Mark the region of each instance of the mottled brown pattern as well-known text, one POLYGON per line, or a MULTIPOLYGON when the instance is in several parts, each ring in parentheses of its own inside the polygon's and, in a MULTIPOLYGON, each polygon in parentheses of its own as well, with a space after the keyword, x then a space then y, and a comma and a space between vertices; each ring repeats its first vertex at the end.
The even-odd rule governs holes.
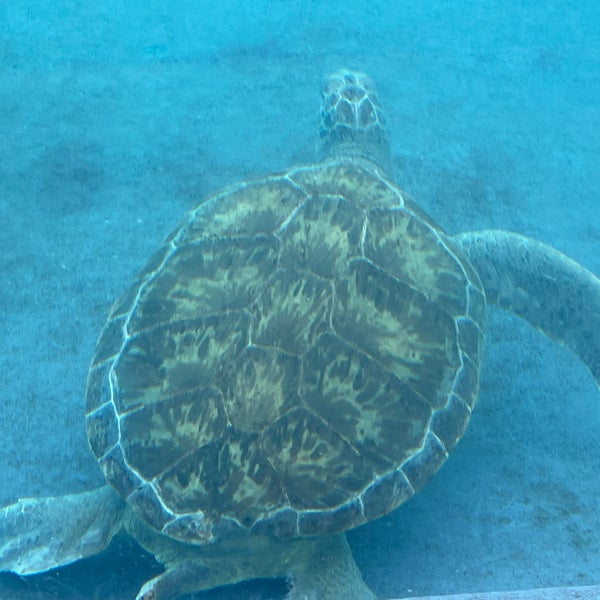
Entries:
POLYGON ((359 254, 362 224, 364 220, 363 212, 355 205, 342 198, 314 196, 302 206, 290 224, 281 232, 282 248, 281 259, 283 263, 297 270, 309 270, 323 277, 332 278, 346 270, 348 259, 359 254))
POLYGON ((302 393, 309 407, 366 459, 374 472, 382 473, 403 462, 421 446, 424 434, 423 423, 427 421, 431 413, 429 405, 410 388, 363 353, 357 351, 333 335, 323 335, 307 354, 305 360, 302 393))
POLYGON ((305 197, 304 193, 283 177, 275 177, 266 181, 246 184, 206 201, 191 213, 191 220, 178 232, 176 243, 180 246, 209 238, 220 239, 234 237, 240 234, 251 235, 274 232, 305 197))
POLYGON ((420 292, 396 279, 363 258, 351 260, 349 277, 338 283, 333 316, 333 327, 344 338, 364 350, 399 379, 406 382, 429 403, 436 407, 444 403, 458 362, 454 322, 446 312, 420 292))
POLYGON ((464 429, 476 397, 486 303, 476 274, 439 230, 419 213, 405 210, 401 193, 362 164, 342 160, 292 170, 286 175, 238 186, 197 206, 141 272, 137 283, 117 302, 99 340, 88 382, 86 405, 89 441, 108 480, 152 526, 178 539, 200 543, 241 527, 285 537, 340 531, 387 512, 408 498, 440 465, 464 429))
POLYGON ((243 313, 227 312, 222 314, 188 321, 179 321, 144 331, 125 343, 123 355, 114 366, 120 388, 116 403, 120 413, 170 398, 179 393, 213 384, 226 367, 228 362, 241 352, 247 341, 248 336, 249 316, 243 313))
POLYGON ((375 209, 368 211, 368 226, 364 246, 365 256, 382 267, 385 271, 418 290, 431 300, 440 303, 441 307, 452 316, 464 314, 466 305, 465 288, 468 280, 457 264, 455 258, 443 249, 437 233, 416 217, 404 211, 394 211, 375 209))
POLYGON ((275 237, 257 236, 224 240, 210 239, 178 249, 170 255, 168 263, 164 267, 142 291, 130 322, 130 331, 138 331, 154 327, 159 324, 188 319, 194 319, 202 315, 220 313, 226 310, 240 309, 249 305, 264 285, 264 280, 271 270, 275 271, 277 254, 275 237))
POLYGON ((234 360, 221 382, 225 400, 225 407, 231 423, 237 431, 260 432, 288 410, 300 404, 298 389, 301 371, 301 362, 299 358, 288 355, 274 348, 248 347, 234 360))
POLYGON ((308 273, 300 275, 294 271, 282 269, 271 279, 256 303, 256 315, 252 333, 252 343, 264 346, 273 346, 295 355, 301 355, 313 344, 317 336, 327 331, 331 309, 332 288, 330 284, 308 273))
POLYGON ((367 461, 346 441, 330 427, 312 413, 302 407, 288 412, 266 429, 261 439, 266 453, 280 477, 292 507, 299 509, 313 509, 334 507, 346 501, 351 497, 359 493, 372 478, 372 471, 367 461))
POLYGON ((217 521, 222 514, 232 514, 246 526, 250 525, 266 510, 270 510, 284 503, 284 495, 279 476, 275 473, 265 454, 257 443, 257 434, 249 434, 228 430, 215 441, 200 447, 186 456, 159 477, 158 484, 165 502, 177 512, 194 512, 200 509, 209 517, 217 521))
POLYGON ((121 421, 122 448, 128 462, 145 480, 151 480, 199 446, 207 444, 224 432, 227 424, 221 391, 213 387, 204 387, 170 397, 160 402, 144 405, 136 411, 125 414, 121 421))
POLYGON ((311 168, 304 168, 290 171, 290 177, 306 190, 309 195, 314 196, 330 195, 343 197, 362 210, 374 207, 391 207, 403 204, 403 200, 399 191, 394 192, 392 187, 382 179, 378 177, 374 177, 372 172, 365 167, 349 161, 335 161, 322 165, 317 169, 311 168))

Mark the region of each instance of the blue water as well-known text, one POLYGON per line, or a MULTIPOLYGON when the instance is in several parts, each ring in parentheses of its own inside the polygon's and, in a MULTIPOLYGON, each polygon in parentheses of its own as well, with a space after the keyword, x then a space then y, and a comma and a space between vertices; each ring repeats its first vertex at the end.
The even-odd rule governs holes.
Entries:
MULTIPOLYGON (((22 497, 81 491, 99 485, 102 479, 86 445, 82 408, 86 372, 96 339, 111 303, 185 211, 201 197, 233 181, 314 159, 320 81, 329 71, 344 66, 366 70, 377 82, 387 110, 397 182, 449 231, 487 227, 516 230, 554 245, 599 275, 600 271, 600 2, 588 1, 434 2, 310 2, 301 0, 198 2, 105 2, 20 0, 0 4, 0 334, 0 507, 22 497)), ((590 374, 577 360, 513 317, 492 310, 479 404, 466 435, 444 467, 419 495, 391 515, 348 534, 365 581, 381 597, 600 583, 600 410, 599 393, 590 374)), ((158 566, 125 537, 118 537, 106 553, 70 567, 26 580, 0 575, 0 599, 129 599, 158 566)), ((259 582, 195 596, 202 599, 278 598, 286 591, 282 582, 259 582)))

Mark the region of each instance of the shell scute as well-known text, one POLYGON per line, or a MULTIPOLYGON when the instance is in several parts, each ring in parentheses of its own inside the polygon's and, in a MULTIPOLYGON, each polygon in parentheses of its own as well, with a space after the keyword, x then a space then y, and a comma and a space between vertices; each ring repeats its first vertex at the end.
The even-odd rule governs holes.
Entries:
POLYGON ((372 470, 367 461, 360 456, 351 445, 321 419, 305 408, 299 407, 282 416, 266 429, 261 438, 261 444, 271 463, 280 477, 291 507, 300 510, 327 509, 343 504, 357 495, 372 479, 372 470))
POLYGON ((332 289, 329 283, 308 273, 300 275, 296 272, 288 269, 280 269, 270 280, 256 303, 256 310, 252 332, 252 342, 258 345, 277 347, 291 354, 300 355, 307 350, 319 334, 328 329, 330 319, 332 296, 332 289))
POLYGON ((212 387, 205 387, 182 393, 152 404, 144 404, 136 412, 124 414, 121 419, 122 448, 128 464, 146 480, 150 481, 198 447, 202 447, 223 434, 227 424, 222 395, 219 389, 212 387))
POLYGON ((313 167, 294 169, 290 171, 289 177, 305 190, 308 195, 315 197, 326 195, 343 197, 358 207, 363 210, 375 207, 387 207, 402 206, 404 202, 403 196, 396 187, 392 185, 380 176, 374 176, 373 171, 357 162, 346 160, 340 160, 322 164, 317 168, 313 167))
POLYGON ((408 382, 415 391, 434 405, 444 402, 455 370, 458 364, 458 350, 456 345, 454 320, 434 302, 430 300, 421 292, 397 279, 365 259, 352 259, 349 266, 349 277, 342 283, 338 285, 332 318, 334 330, 345 340, 364 349, 366 353, 401 380, 408 382))
POLYGON ((321 337, 306 357, 304 367, 304 383, 301 391, 311 411, 319 416, 366 460, 374 472, 383 473, 402 463, 421 446, 424 434, 422 423, 427 421, 431 413, 431 407, 410 388, 365 355, 330 333, 321 337))
POLYGON ((273 468, 265 453, 256 442, 257 434, 240 432, 228 427, 222 436, 187 454, 158 478, 157 484, 164 502, 177 514, 201 512, 214 523, 218 523, 223 514, 232 517, 246 527, 250 527, 267 511, 273 510, 284 503, 284 494, 280 478, 273 468))
POLYGON ((291 221, 279 234, 282 243, 281 264, 298 271, 308 270, 324 278, 331 279, 346 268, 347 261, 350 257, 359 255, 362 234, 363 212, 359 207, 343 198, 335 196, 312 196, 302 206, 291 221))
POLYGON ((236 237, 241 234, 252 236, 275 232, 304 199, 306 194, 283 175, 251 183, 245 183, 224 192, 202 203, 191 212, 187 223, 181 227, 172 240, 178 247, 196 243, 201 240, 210 238, 217 239, 236 237))

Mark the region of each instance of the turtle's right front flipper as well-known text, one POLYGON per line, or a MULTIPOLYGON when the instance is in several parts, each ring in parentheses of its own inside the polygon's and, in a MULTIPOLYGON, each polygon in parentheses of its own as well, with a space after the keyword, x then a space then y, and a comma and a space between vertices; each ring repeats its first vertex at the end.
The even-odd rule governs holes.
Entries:
POLYGON ((22 499, 7 507, 0 509, 0 571, 10 571, 23 575, 42 572, 97 553, 106 548, 115 534, 120 530, 125 506, 123 501, 108 485, 95 490, 78 494, 35 499, 22 499))
POLYGON ((465 252, 480 276, 488 301, 513 312, 556 341, 569 347, 589 368, 596 381, 600 386, 600 279, 577 263, 553 248, 540 242, 515 233, 504 231, 487 230, 468 232, 456 235, 453 239, 465 252))

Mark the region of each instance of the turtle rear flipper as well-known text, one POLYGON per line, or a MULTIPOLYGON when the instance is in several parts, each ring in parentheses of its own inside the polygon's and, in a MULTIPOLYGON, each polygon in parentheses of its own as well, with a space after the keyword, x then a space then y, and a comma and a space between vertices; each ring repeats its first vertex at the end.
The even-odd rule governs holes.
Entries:
POLYGON ((343 533, 287 540, 278 540, 270 536, 256 535, 229 538, 207 545, 188 544, 161 534, 138 518, 133 510, 129 510, 124 517, 125 530, 163 565, 164 572, 146 582, 137 593, 136 600, 173 600, 186 593, 203 591, 230 584, 257 578, 288 578, 291 588, 286 600, 309 600, 315 598, 321 600, 375 600, 375 596, 364 582, 352 555, 350 547, 343 533))
POLYGON ((513 312, 556 341, 569 347, 588 367, 596 381, 600 386, 600 279, 577 263, 553 248, 535 240, 510 232, 495 230, 464 232, 453 238, 465 252, 480 276, 488 301, 513 312))
POLYGON ((25 575, 42 572, 100 552, 107 547, 113 537, 121 528, 125 503, 108 485, 92 491, 64 496, 21 500, 0 510, 0 570, 25 575))

